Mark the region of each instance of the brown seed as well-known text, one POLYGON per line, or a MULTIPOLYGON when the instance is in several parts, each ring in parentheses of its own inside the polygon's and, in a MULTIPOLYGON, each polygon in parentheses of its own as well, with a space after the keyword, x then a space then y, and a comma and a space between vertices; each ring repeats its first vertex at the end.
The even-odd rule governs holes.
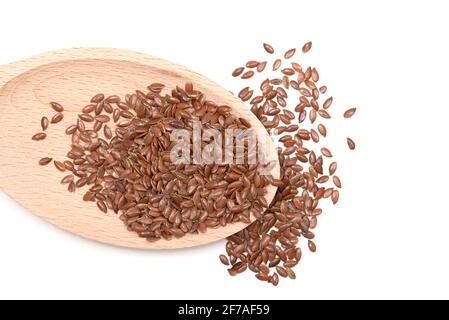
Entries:
POLYGON ((105 201, 99 200, 97 202, 97 206, 102 212, 107 213, 107 207, 105 203, 103 202, 105 201))
POLYGON ((302 71, 302 66, 300 64, 293 62, 292 61, 291 65, 294 70, 299 73, 303 72, 302 71))
POLYGON ((90 104, 88 105, 84 107, 83 106, 82 112, 85 113, 90 113, 94 111, 95 110, 96 104, 90 104))
POLYGON ((330 97, 324 102, 323 107, 324 109, 328 109, 332 104, 333 100, 333 97, 330 97))
POLYGON ((45 139, 47 135, 45 134, 47 133, 41 132, 36 134, 32 137, 32 140, 38 141, 43 140, 45 139))
POLYGON ((59 113, 64 111, 64 108, 60 104, 55 102, 51 102, 50 104, 53 109, 57 112, 59 112, 59 113))
POLYGON ((291 49, 285 52, 284 57, 285 59, 289 59, 295 54, 296 50, 297 49, 292 48, 294 49, 291 49))
POLYGON ((331 197, 331 199, 334 205, 335 204, 338 202, 339 198, 339 191, 337 190, 333 190, 331 197))
POLYGON ((65 166, 63 162, 57 161, 55 159, 54 164, 55 166, 59 171, 64 172, 66 170, 65 166))
POLYGON ((160 83, 152 83, 148 88, 151 92, 156 93, 160 93, 163 89, 165 86, 164 84, 160 83))
POLYGON ((252 61, 248 61, 246 64, 246 67, 249 68, 256 68, 259 64, 259 62, 258 61, 250 60, 252 61))
POLYGON ((243 79, 247 79, 251 78, 254 74, 254 71, 250 70, 244 73, 243 74, 241 77, 243 79))
POLYGON ((317 68, 313 68, 311 74, 312 79, 314 82, 318 82, 319 80, 319 74, 317 70, 315 69, 317 68))
POLYGON ((103 101, 105 97, 104 94, 100 93, 92 97, 93 98, 89 101, 92 103, 99 103, 103 101))
POLYGON ((337 168, 337 162, 332 162, 329 166, 329 175, 333 175, 336 172, 337 168))
POLYGON ((67 170, 73 171, 74 169, 74 164, 70 161, 66 160, 65 162, 64 160, 64 165, 67 170))
POLYGON ((93 131, 97 132, 101 130, 103 123, 97 120, 97 122, 96 120, 93 127, 93 131))
POLYGON ((280 59, 276 59, 273 64, 272 70, 274 71, 278 70, 281 66, 282 62, 280 59))
POLYGON ((233 78, 234 77, 238 77, 239 76, 243 73, 244 69, 243 67, 238 67, 240 68, 236 68, 232 73, 233 78))
POLYGON ((98 121, 102 123, 106 123, 110 121, 110 117, 106 115, 98 115, 94 118, 98 121))
POLYGON ((326 137, 327 133, 327 129, 326 128, 323 124, 319 124, 318 127, 318 132, 324 137, 326 137))
POLYGON ((260 62, 257 67, 256 69, 259 73, 264 71, 266 67, 267 63, 265 60, 264 62, 260 62))
POLYGON ((89 114, 79 114, 78 116, 80 120, 87 122, 92 122, 94 121, 94 117, 89 114))
POLYGON ((54 115, 51 120, 51 123, 54 124, 58 123, 63 120, 64 117, 62 113, 58 113, 54 115))
POLYGON ((245 97, 250 90, 250 88, 248 87, 243 88, 238 94, 238 97, 242 99, 243 98, 245 97))
POLYGON ((334 177, 333 175, 333 182, 336 187, 341 188, 341 182, 339 177, 335 175, 334 177))
POLYGON ((312 42, 308 42, 304 44, 302 48, 302 52, 305 53, 309 52, 312 46, 312 42))
POLYGON ((320 87, 319 90, 321 94, 325 94, 327 91, 327 86, 324 86, 324 85, 320 87))
POLYGON ((276 271, 281 277, 285 277, 284 278, 288 276, 287 272, 284 268, 280 266, 276 266, 276 271))
POLYGON ((316 252, 316 247, 315 243, 311 240, 308 240, 308 247, 311 252, 316 252))
POLYGON ((319 136, 317 132, 313 129, 310 130, 311 135, 311 139, 316 143, 320 142, 319 141, 319 136))
POLYGON ((322 148, 321 149, 321 154, 326 157, 331 157, 333 156, 330 150, 324 147, 322 148))
POLYGON ((266 52, 270 54, 273 54, 274 52, 274 50, 272 46, 266 43, 264 43, 263 46, 266 52))
POLYGON ((67 135, 71 135, 75 133, 77 131, 78 127, 77 125, 72 125, 68 127, 65 132, 67 135))
POLYGON ((48 127, 49 125, 49 121, 47 117, 42 117, 41 120, 41 127, 44 132, 48 127))
POLYGON ((68 187, 68 191, 73 193, 74 192, 76 191, 76 186, 74 182, 73 181, 69 183, 68 187))
POLYGON ((122 112, 124 112, 124 113, 128 111, 122 111, 119 109, 114 109, 113 114, 113 121, 116 122, 119 120, 122 115, 122 112))
POLYGON ((219 257, 222 264, 227 265, 229 265, 229 261, 227 257, 224 255, 220 255, 219 257))
POLYGON ((74 176, 72 175, 69 175, 65 176, 63 179, 62 177, 61 184, 65 184, 70 183, 74 181, 74 176))
POLYGON ((104 111, 108 112, 106 113, 111 113, 113 112, 113 108, 111 104, 107 101, 104 101, 103 106, 104 111))
POLYGON ((296 275, 294 271, 290 268, 286 267, 288 268, 285 268, 287 273, 287 276, 291 279, 296 279, 296 275))
POLYGON ((110 96, 105 100, 109 103, 116 103, 114 104, 120 103, 121 99, 120 97, 116 95, 111 95, 113 96, 110 96))
POLYGON ((272 277, 271 284, 272 282, 273 286, 277 286, 279 283, 279 278, 277 274, 278 273, 274 273, 272 277))
POLYGON ((330 114, 325 110, 322 109, 318 111, 318 113, 322 118, 329 119, 331 118, 330 114))
POLYGON ((109 140, 110 139, 112 138, 112 132, 110 128, 106 125, 104 127, 104 134, 105 138, 109 140))
POLYGON ((281 70, 282 73, 288 76, 291 76, 295 74, 295 70, 291 68, 285 68, 281 70))
POLYGON ((351 108, 347 110, 344 113, 344 118, 348 118, 352 117, 355 113, 356 112, 356 108, 351 108))
POLYGON ((355 142, 350 138, 348 136, 347 141, 347 143, 350 150, 354 150, 356 146, 355 147, 355 142))
POLYGON ((39 165, 44 166, 48 164, 52 161, 52 158, 46 157, 39 160, 39 165))

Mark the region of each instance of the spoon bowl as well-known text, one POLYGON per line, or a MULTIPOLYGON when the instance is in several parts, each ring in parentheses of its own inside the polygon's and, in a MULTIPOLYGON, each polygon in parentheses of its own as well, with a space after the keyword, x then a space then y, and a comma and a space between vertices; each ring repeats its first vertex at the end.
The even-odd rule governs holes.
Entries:
MULTIPOLYGON (((215 229, 208 229, 206 233, 188 234, 180 239, 164 240, 149 242, 128 231, 115 213, 103 214, 96 206, 94 202, 84 202, 82 197, 87 188, 82 188, 73 194, 67 192, 67 186, 59 183, 64 174, 58 171, 52 164, 40 166, 37 161, 45 156, 58 160, 65 160, 71 138, 65 134, 65 128, 70 124, 75 123, 82 107, 88 104, 90 97, 100 92, 109 95, 115 94, 121 96, 139 89, 145 89, 150 83, 157 82, 165 84, 169 89, 192 81, 195 88, 204 93, 208 99, 231 107, 233 114, 246 119, 259 134, 264 134, 268 137, 265 152, 266 158, 277 163, 272 172, 273 177, 279 177, 279 165, 276 151, 264 127, 245 105, 225 89, 205 77, 186 68, 158 58, 139 53, 116 49, 98 48, 79 48, 54 51, 0 67, 0 105, 2 113, 0 128, 0 147, 2 151, 0 158, 0 188, 20 204, 38 216, 63 229, 86 238, 114 245, 144 249, 171 249, 203 245, 229 236, 246 227, 245 223, 235 223, 215 229), (63 122, 48 126, 47 137, 44 141, 34 141, 30 138, 40 130, 40 118, 45 115, 50 119, 55 112, 49 104, 52 100, 61 103, 65 108, 63 122)), ((276 187, 270 185, 267 189, 266 200, 270 204, 276 192, 276 187)))

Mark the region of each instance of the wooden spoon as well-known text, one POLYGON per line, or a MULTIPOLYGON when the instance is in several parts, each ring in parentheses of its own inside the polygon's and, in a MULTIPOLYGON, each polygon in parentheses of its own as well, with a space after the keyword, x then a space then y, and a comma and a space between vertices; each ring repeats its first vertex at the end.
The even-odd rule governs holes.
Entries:
MULTIPOLYGON (((72 194, 67 191, 67 186, 59 183, 62 177, 67 174, 57 171, 53 164, 43 167, 38 164, 39 158, 48 157, 58 160, 65 160, 71 139, 65 133, 66 126, 74 123, 83 106, 97 93, 124 95, 138 89, 145 90, 150 83, 159 82, 170 88, 190 82, 199 90, 206 94, 207 98, 221 104, 229 105, 236 116, 247 119, 255 130, 268 136, 263 126, 250 110, 229 92, 205 77, 186 68, 158 58, 139 53, 116 49, 100 48, 78 48, 50 52, 4 66, 0 66, 0 105, 2 110, 0 128, 0 187, 10 196, 27 209, 55 225, 83 237, 118 246, 146 249, 168 249, 188 247, 205 244, 224 238, 246 227, 244 223, 236 223, 215 229, 209 229, 205 234, 189 234, 180 239, 162 240, 151 243, 128 231, 115 213, 103 214, 93 202, 86 202, 81 199, 86 187, 72 194), (43 115, 50 119, 55 113, 48 103, 52 101, 60 102, 64 107, 64 120, 60 123, 50 126, 47 131, 48 137, 43 141, 32 141, 31 137, 40 130, 40 120, 43 115)), ((266 155, 268 159, 278 161, 274 145, 268 137, 266 155)), ((276 187, 270 186, 267 190, 266 199, 269 204, 276 193, 276 187)), ((273 171, 273 177, 279 177, 279 162, 273 171)), ((21 226, 11 226, 19 231, 21 226)), ((25 236, 18 232, 18 237, 25 236)))

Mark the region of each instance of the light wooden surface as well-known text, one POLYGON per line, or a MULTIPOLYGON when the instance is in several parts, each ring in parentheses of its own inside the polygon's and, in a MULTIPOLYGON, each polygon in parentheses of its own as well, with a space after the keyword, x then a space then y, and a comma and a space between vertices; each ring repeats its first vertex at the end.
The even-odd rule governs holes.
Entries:
MULTIPOLYGON (((211 229, 205 234, 191 235, 169 241, 163 240, 153 243, 148 242, 129 231, 114 213, 104 214, 97 209, 96 204, 82 201, 82 195, 88 188, 83 188, 74 194, 68 192, 66 186, 59 183, 64 174, 56 170, 53 164, 43 167, 38 165, 38 159, 48 156, 58 160, 64 160, 69 147, 70 139, 64 132, 66 127, 74 122, 81 108, 89 102, 90 97, 99 92, 123 96, 139 88, 143 90, 152 82, 161 82, 172 88, 190 81, 212 101, 231 106, 234 114, 249 120, 254 128, 261 132, 265 132, 262 125, 246 106, 227 91, 205 77, 183 67, 158 58, 139 53, 116 49, 100 48, 75 48, 46 53, 29 59, 0 67, 0 105, 1 111, 0 134, 0 188, 24 207, 53 224, 83 237, 109 244, 127 247, 146 249, 168 249, 188 247, 204 244, 227 237, 245 227, 243 223, 232 224, 223 228, 211 229), (50 100, 60 102, 65 108, 63 123, 49 126, 47 140, 37 142, 31 140, 32 135, 40 131, 40 118, 45 115, 50 119, 54 112, 49 105, 50 100)), ((271 142, 266 156, 277 161, 277 155, 271 142)), ((269 186, 266 198, 270 203, 276 191, 275 187, 269 186)), ((278 162, 273 175, 278 177, 279 169, 278 162)), ((20 230, 20 225, 10 227, 20 230)), ((18 232, 18 237, 25 236, 18 232)), ((6 211, 1 214, 12 214, 6 211)))

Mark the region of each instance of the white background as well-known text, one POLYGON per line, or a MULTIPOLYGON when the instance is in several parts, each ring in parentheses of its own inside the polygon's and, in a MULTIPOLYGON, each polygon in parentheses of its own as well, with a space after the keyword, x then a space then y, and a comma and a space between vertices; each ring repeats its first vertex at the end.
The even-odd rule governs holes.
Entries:
POLYGON ((198 248, 168 252, 146 252, 116 248, 88 241, 55 228, 23 209, 4 194, 0 194, 0 298, 65 298, 212 299, 413 298, 449 298, 449 214, 447 202, 448 154, 447 145, 449 49, 447 33, 449 29, 446 1, 168 1, 15 1, 2 1, 0 25, 1 35, 0 65, 53 49, 87 46, 117 47, 151 54, 182 64, 205 75, 231 90, 241 87, 241 83, 230 77, 230 72, 248 59, 263 59, 261 42, 270 42, 280 53, 291 47, 300 47, 305 41, 313 40, 313 49, 304 60, 317 66, 334 99, 333 114, 339 114, 352 105, 359 109, 351 121, 336 121, 331 129, 329 143, 339 162, 339 172, 344 184, 339 205, 325 208, 317 229, 318 253, 306 253, 297 270, 297 281, 283 280, 277 288, 255 280, 250 272, 231 279, 216 257, 223 251, 223 242, 198 248), (348 152, 344 140, 350 134, 358 144, 357 152, 348 152))

